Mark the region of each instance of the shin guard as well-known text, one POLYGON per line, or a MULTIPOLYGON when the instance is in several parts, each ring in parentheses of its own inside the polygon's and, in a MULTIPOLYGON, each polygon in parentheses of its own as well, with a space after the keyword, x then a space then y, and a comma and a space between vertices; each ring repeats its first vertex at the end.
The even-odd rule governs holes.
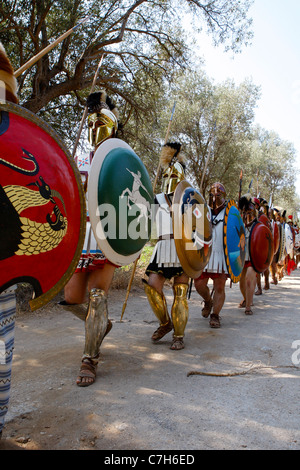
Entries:
POLYGON ((83 358, 87 358, 97 360, 99 356, 101 344, 107 330, 108 322, 107 297, 106 293, 103 290, 94 288, 89 292, 89 301, 87 315, 85 323, 85 346, 83 358))
POLYGON ((164 294, 160 294, 156 289, 151 286, 144 280, 144 288, 150 305, 155 315, 159 321, 161 326, 165 326, 171 321, 168 313, 166 300, 164 294))
POLYGON ((188 305, 187 296, 188 284, 178 284, 173 286, 174 295, 174 299, 171 312, 171 315, 174 328, 174 337, 183 337, 185 329, 188 319, 188 305))

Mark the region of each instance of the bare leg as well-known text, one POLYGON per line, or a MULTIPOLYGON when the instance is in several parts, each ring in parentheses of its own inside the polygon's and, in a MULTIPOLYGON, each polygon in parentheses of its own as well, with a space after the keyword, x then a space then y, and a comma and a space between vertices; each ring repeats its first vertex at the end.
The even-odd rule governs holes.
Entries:
POLYGON ((83 303, 87 301, 87 293, 88 277, 88 273, 78 272, 73 275, 66 285, 64 289, 64 293, 65 301, 69 304, 79 304, 83 303))
POLYGON ((214 291, 213 308, 213 312, 210 317, 210 326, 213 328, 218 328, 222 325, 220 325, 220 320, 219 315, 221 311, 225 301, 225 284, 227 279, 226 274, 214 279, 214 291))
POLYGON ((161 274, 154 273, 150 273, 149 276, 148 281, 148 285, 152 287, 161 294, 163 293, 163 289, 166 278, 161 274))
POLYGON ((115 266, 109 263, 106 263, 102 269, 98 270, 96 270, 90 273, 88 279, 88 290, 91 291, 91 289, 95 288, 103 290, 106 294, 108 293, 110 286, 112 282, 115 270, 115 266))
POLYGON ((255 289, 256 281, 256 274, 255 270, 251 267, 248 267, 246 272, 245 281, 246 292, 245 293, 245 314, 250 315, 254 314, 253 313, 251 309, 251 307, 253 303, 253 297, 255 289))
POLYGON ((203 298, 204 302, 204 306, 202 310, 202 317, 207 318, 210 314, 212 307, 213 303, 209 287, 207 286, 208 282, 208 278, 201 279, 199 278, 194 280, 194 284, 197 291, 199 295, 203 298))
POLYGON ((257 289, 255 292, 255 295, 262 295, 261 279, 261 275, 258 273, 256 273, 257 289))
POLYGON ((268 268, 264 273, 265 283, 264 288, 265 290, 269 290, 270 288, 269 278, 270 274, 270 270, 268 268))
MULTIPOLYGON (((85 280, 85 286, 89 292, 89 303, 87 315, 85 323, 85 353, 82 360, 81 370, 76 382, 80 386, 88 386, 94 383, 96 376, 96 371, 100 349, 103 339, 110 330, 113 325, 108 318, 107 307, 107 294, 113 278, 115 267, 108 263, 103 266, 103 268, 90 272, 85 280), (93 351, 92 358, 90 351, 93 351)), ((77 286, 78 290, 83 289, 83 286, 77 286)))

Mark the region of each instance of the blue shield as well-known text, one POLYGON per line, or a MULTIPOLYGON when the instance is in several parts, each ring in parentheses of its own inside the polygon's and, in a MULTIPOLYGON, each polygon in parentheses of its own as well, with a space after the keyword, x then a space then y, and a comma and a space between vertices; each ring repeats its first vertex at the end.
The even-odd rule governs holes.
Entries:
POLYGON ((224 243, 224 251, 226 263, 230 277, 233 283, 239 282, 245 261, 245 227, 237 207, 234 201, 230 200, 227 204, 225 212, 224 225, 224 235, 223 239, 224 243))

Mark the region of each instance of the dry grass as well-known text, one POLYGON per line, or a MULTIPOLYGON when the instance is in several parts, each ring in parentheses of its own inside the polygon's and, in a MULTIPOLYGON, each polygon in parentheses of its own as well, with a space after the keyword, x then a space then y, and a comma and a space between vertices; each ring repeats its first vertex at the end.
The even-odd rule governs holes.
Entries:
MULTIPOLYGON (((147 245, 143 250, 139 259, 138 260, 136 267, 132 284, 133 287, 142 287, 142 279, 144 276, 145 271, 149 263, 153 250, 153 246, 147 245)), ((121 267, 115 271, 114 278, 112 284, 112 289, 127 289, 131 278, 134 267, 134 264, 130 264, 132 265, 121 267)))

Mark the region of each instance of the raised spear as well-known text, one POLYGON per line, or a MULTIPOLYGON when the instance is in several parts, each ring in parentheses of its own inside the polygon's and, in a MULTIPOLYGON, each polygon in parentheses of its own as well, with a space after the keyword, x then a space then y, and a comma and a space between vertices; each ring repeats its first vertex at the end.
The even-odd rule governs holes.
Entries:
MULTIPOLYGON (((79 128, 74 146, 72 154, 73 159, 74 158, 76 153, 77 148, 80 138, 84 123, 86 118, 87 112, 87 106, 85 106, 83 114, 79 128)), ((95 87, 99 71, 101 67, 104 55, 103 53, 100 60, 96 71, 94 77, 90 92, 90 94, 93 92, 95 87)))
POLYGON ((249 185, 248 191, 250 192, 253 182, 253 177, 249 185))
POLYGON ((50 51, 66 38, 72 33, 74 32, 84 23, 91 17, 89 16, 81 20, 73 27, 67 31, 57 39, 33 57, 13 73, 16 78, 18 77, 26 70, 32 66, 46 54, 50 51))
MULTIPOLYGON (((169 121, 167 130, 164 142, 164 144, 166 144, 168 139, 169 134, 172 122, 175 110, 176 102, 175 102, 172 109, 171 116, 169 121)), ((160 159, 159 162, 158 166, 155 180, 153 186, 153 192, 155 192, 155 190, 157 183, 158 178, 160 169, 160 159)))

